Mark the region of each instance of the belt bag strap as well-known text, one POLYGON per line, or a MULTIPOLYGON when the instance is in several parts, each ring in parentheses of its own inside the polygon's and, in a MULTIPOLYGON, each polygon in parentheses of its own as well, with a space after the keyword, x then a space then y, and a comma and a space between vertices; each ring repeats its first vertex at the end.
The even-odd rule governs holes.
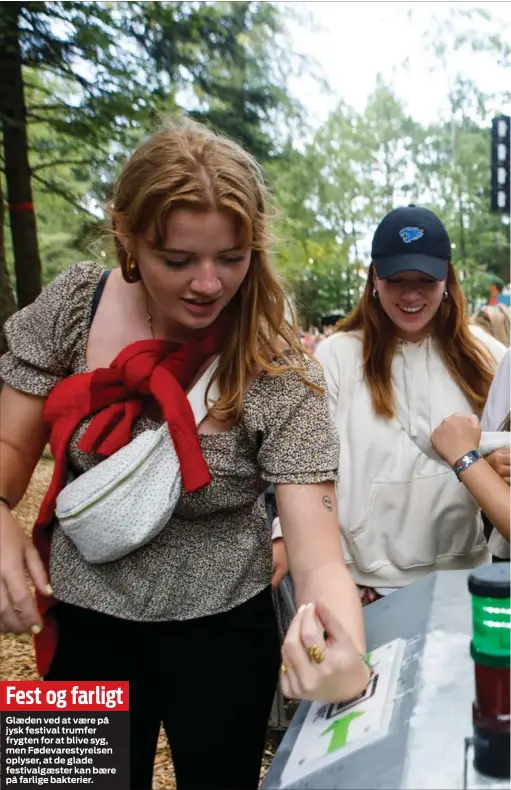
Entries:
MULTIPOLYGON (((187 396, 195 417, 195 421, 197 426, 206 418, 208 411, 205 398, 207 389, 218 367, 218 357, 216 357, 211 364, 190 391, 187 396)), ((209 403, 214 402, 218 397, 218 390, 216 383, 211 386, 208 398, 209 403)))

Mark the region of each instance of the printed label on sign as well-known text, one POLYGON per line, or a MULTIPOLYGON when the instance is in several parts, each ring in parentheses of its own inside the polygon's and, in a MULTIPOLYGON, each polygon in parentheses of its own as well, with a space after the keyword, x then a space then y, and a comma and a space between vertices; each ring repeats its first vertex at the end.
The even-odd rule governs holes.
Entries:
POLYGON ((393 711, 404 651, 405 641, 398 639, 379 647, 370 654, 370 661, 374 668, 374 673, 364 693, 356 699, 345 703, 312 703, 282 775, 281 786, 289 785, 306 775, 315 772, 384 736, 388 733, 393 711))

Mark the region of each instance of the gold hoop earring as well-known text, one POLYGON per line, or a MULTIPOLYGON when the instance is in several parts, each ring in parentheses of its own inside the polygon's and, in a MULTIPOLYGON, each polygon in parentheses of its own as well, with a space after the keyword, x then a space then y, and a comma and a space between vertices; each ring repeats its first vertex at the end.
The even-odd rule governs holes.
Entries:
POLYGON ((136 259, 128 252, 126 262, 126 278, 125 278, 128 282, 135 283, 141 279, 140 273, 136 259))

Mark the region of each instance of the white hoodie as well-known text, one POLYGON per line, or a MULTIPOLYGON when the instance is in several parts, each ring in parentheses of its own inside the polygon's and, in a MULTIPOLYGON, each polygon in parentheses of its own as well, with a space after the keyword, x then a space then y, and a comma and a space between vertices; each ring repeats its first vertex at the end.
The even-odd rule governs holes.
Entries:
MULTIPOLYGON (((375 416, 362 368, 362 333, 340 333, 333 335, 322 343, 317 355, 324 368, 329 391, 330 408, 340 436, 340 463, 337 490, 338 515, 347 565, 356 583, 373 587, 389 588, 403 586, 432 571, 470 568, 489 561, 478 507, 464 486, 460 485, 453 471, 433 450, 430 443, 431 432, 446 417, 454 413, 472 414, 474 410, 444 364, 436 339, 429 337, 420 343, 399 342, 392 365, 392 378, 397 416, 389 420, 375 416)), ((490 351, 497 366, 507 349, 489 336, 479 339, 490 351)))

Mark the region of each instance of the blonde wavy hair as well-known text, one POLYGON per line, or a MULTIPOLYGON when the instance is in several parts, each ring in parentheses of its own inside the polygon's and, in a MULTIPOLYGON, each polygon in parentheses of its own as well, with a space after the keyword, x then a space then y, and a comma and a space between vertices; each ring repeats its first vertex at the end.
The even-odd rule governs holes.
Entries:
POLYGON ((471 318, 470 323, 481 328, 509 348, 511 342, 510 337, 510 309, 501 303, 496 305, 489 305, 485 306, 471 318))
POLYGON ((111 210, 116 255, 125 280, 134 281, 128 271, 128 256, 120 238, 125 235, 136 243, 136 237, 151 235, 151 244, 158 247, 164 239, 167 219, 172 209, 186 207, 201 211, 218 210, 231 212, 240 234, 240 245, 250 247, 252 251, 249 271, 231 304, 234 324, 226 346, 220 357, 216 377, 220 396, 211 411, 220 419, 236 418, 240 414, 248 381, 255 368, 276 375, 295 370, 313 389, 319 389, 305 376, 304 361, 308 355, 301 344, 296 327, 285 319, 286 296, 270 265, 269 256, 270 243, 266 188, 262 171, 255 159, 238 144, 195 122, 182 119, 167 124, 147 139, 127 161, 115 186, 111 210))
MULTIPOLYGON (((457 279, 453 264, 449 263, 446 282, 449 298, 441 303, 434 320, 434 333, 439 342, 447 368, 476 412, 480 415, 484 407, 493 377, 495 367, 490 356, 469 330, 464 296, 457 279)), ((392 418, 396 412, 391 375, 391 367, 397 341, 397 334, 395 326, 373 295, 374 279, 374 263, 371 263, 365 288, 361 298, 354 310, 337 324, 336 331, 363 330, 363 366, 365 379, 370 390, 374 413, 384 418, 392 418)))

